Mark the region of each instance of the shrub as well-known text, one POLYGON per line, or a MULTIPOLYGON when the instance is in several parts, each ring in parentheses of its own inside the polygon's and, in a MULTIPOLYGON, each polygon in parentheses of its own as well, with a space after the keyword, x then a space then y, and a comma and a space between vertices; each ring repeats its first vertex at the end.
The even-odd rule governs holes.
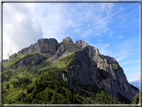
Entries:
POLYGON ((114 69, 117 70, 118 70, 118 65, 114 63, 112 64, 114 69))

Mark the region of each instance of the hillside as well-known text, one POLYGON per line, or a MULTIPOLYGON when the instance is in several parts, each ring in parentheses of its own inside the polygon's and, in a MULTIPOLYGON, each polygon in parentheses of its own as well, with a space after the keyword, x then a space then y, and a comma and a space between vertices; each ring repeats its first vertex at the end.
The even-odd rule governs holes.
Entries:
POLYGON ((138 89, 129 84, 125 75, 122 69, 119 64, 114 58, 100 54, 97 48, 89 45, 82 40, 77 41, 74 44, 70 37, 66 37, 60 44, 56 39, 50 38, 52 39, 40 39, 34 44, 28 47, 23 49, 9 57, 9 60, 4 61, 3 66, 3 74, 2 78, 3 84, 3 104, 30 104, 32 103, 37 104, 96 104, 115 104, 126 103, 130 104, 134 99, 134 97, 137 93, 138 89))

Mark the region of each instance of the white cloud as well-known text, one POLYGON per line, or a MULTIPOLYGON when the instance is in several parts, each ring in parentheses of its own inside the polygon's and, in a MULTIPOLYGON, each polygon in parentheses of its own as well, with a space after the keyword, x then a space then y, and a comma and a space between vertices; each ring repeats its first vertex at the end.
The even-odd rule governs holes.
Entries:
POLYGON ((118 60, 116 61, 119 61, 127 57, 128 56, 124 56, 116 59, 118 60))
MULTIPOLYGON (((73 19, 72 20, 72 25, 74 26, 70 27, 74 29, 73 31, 79 35, 83 38, 85 38, 91 36, 102 36, 102 34, 106 33, 109 29, 108 25, 111 19, 110 16, 110 12, 108 15, 107 12, 105 9, 102 9, 101 11, 102 5, 98 3, 99 4, 90 4, 84 3, 86 4, 82 3, 84 4, 76 4, 68 6, 71 8, 67 8, 64 14, 65 15, 69 18, 73 19), (95 9, 94 7, 95 5, 95 9), (76 7, 78 8, 75 8, 76 7), (102 12, 104 13, 101 13, 102 12)), ((104 7, 108 9, 108 11, 112 12, 110 11, 113 9, 108 7, 110 6, 107 4, 108 5, 104 7)))
POLYGON ((69 18, 69 21, 67 22, 71 23, 72 21, 73 20, 69 18))
POLYGON ((135 64, 140 63, 140 60, 133 60, 131 61, 126 61, 121 63, 121 65, 125 65, 135 63, 135 64))
POLYGON ((121 36, 117 37, 117 39, 125 38, 123 37, 125 36, 121 36))
POLYGON ((137 74, 129 74, 127 75, 131 77, 139 80, 140 78, 140 73, 135 73, 137 74))
POLYGON ((8 3, 4 3, 3 8, 3 58, 6 59, 12 54, 36 42, 37 42, 38 39, 42 38, 42 31, 40 23, 34 19, 31 12, 29 10, 28 6, 25 6, 27 5, 23 3, 16 5, 18 4, 8 3))
POLYGON ((131 3, 126 6, 124 6, 117 4, 119 5, 116 5, 115 9, 112 15, 113 18, 114 16, 114 18, 111 23, 119 23, 116 25, 112 27, 122 26, 122 28, 127 28, 127 29, 131 28, 135 26, 136 28, 136 26, 139 27, 139 20, 135 17, 140 17, 136 15, 140 14, 139 13, 139 8, 136 8, 140 6, 139 5, 138 3, 131 3))
POLYGON ((98 48, 100 53, 100 54, 107 55, 111 55, 109 54, 113 51, 108 49, 108 47, 111 45, 109 44, 100 43, 98 44, 88 44, 90 45, 98 48))
MULTIPOLYGON (((102 34, 107 33, 109 29, 108 25, 111 20, 112 17, 111 12, 114 6, 114 4, 110 3, 102 4, 96 3, 98 4, 84 3, 75 4, 53 3, 36 3, 19 3, 11 4, 5 3, 4 8, 3 17, 4 15, 4 31, 3 35, 4 39, 4 58, 8 58, 8 56, 34 43, 39 39, 44 38, 55 38, 60 42, 67 36, 71 36, 71 38, 75 36, 71 34, 73 33, 77 33, 76 34, 84 39, 90 36, 102 36, 102 34)), ((105 49, 109 46, 105 46, 107 47, 101 49, 101 51, 105 51, 105 49)), ((114 34, 111 30, 110 35, 114 34)))
POLYGON ((6 58, 11 54, 18 51, 23 48, 28 46, 32 43, 35 43, 38 39, 43 37, 46 38, 55 38, 60 42, 64 37, 72 35, 70 34, 75 31, 79 35, 82 37, 95 36, 101 36, 101 34, 107 32, 109 28, 107 26, 111 18, 110 19, 111 14, 110 14, 114 4, 111 3, 103 5, 99 4, 92 4, 84 3, 76 4, 48 3, 17 3, 14 4, 10 3, 6 3, 3 5, 4 9, 3 15, 4 17, 4 47, 4 58, 6 58), (106 13, 106 15, 102 14, 100 14, 100 8, 102 8, 101 12, 106 13))
POLYGON ((43 37, 46 38, 55 38, 60 41, 61 41, 60 38, 62 38, 62 34, 64 31, 65 27, 70 25, 72 23, 68 20, 70 19, 64 20, 64 19, 62 15, 63 11, 63 5, 61 4, 44 3, 44 4, 42 3, 40 4, 36 4, 35 9, 35 16, 40 23, 42 27, 43 33, 43 37))
POLYGON ((84 38, 85 37, 87 37, 92 34, 92 30, 90 29, 86 29, 88 30, 84 31, 84 33, 80 35, 80 36, 84 38))
POLYGON ((75 27, 74 32, 79 33, 81 32, 81 29, 80 28, 76 28, 75 27))
POLYGON ((134 47, 136 44, 137 43, 140 41, 133 37, 130 38, 128 38, 127 41, 125 41, 121 43, 120 44, 115 46, 115 50, 113 50, 113 53, 111 55, 117 59, 119 61, 121 61, 125 58, 127 58, 131 56, 139 53, 139 52, 135 50, 139 50, 139 47, 134 48, 134 47))
POLYGON ((104 3, 100 4, 102 5, 102 10, 101 8, 102 13, 104 11, 106 11, 107 16, 108 16, 111 20, 112 16, 111 12, 114 5, 114 3, 104 3))
POLYGON ((109 33, 108 37, 111 38, 113 36, 114 32, 110 30, 109 33))
POLYGON ((100 53, 105 55, 109 55, 111 51, 112 50, 108 50, 108 47, 111 45, 109 44, 103 44, 99 46, 100 53))
POLYGON ((102 47, 105 48, 106 48, 110 46, 110 44, 106 44, 102 47))

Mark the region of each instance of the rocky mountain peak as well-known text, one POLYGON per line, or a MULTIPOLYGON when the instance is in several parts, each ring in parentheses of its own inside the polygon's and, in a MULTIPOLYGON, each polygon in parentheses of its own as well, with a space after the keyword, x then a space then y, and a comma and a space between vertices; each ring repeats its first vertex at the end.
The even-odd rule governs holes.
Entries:
POLYGON ((96 90, 96 86, 100 90, 102 90, 107 94, 122 102, 129 103, 134 100, 134 96, 136 95, 138 90, 132 87, 128 82, 123 70, 120 66, 119 64, 114 58, 100 54, 98 49, 97 48, 87 44, 86 42, 82 40, 78 40, 74 45, 74 43, 70 37, 65 37, 62 42, 58 44, 57 40, 52 38, 50 39, 41 39, 37 41, 38 42, 34 44, 26 48, 25 48, 18 52, 19 54, 23 54, 23 57, 25 53, 29 53, 29 55, 20 59, 16 58, 19 57, 17 53, 11 55, 9 59, 6 63, 15 58, 16 62, 15 61, 13 65, 10 65, 12 70, 13 69, 17 69, 24 66, 29 67, 28 69, 36 70, 36 72, 41 72, 44 66, 47 70, 47 66, 51 67, 50 64, 55 65, 56 69, 61 69, 61 71, 59 71, 57 75, 60 77, 69 84, 70 89, 73 89, 75 93, 76 92, 83 92, 76 86, 84 86, 81 88, 83 88, 87 91, 91 91, 96 90), (48 58, 50 62, 46 63, 48 58), (125 101, 121 101, 121 99, 126 99, 125 101), (61 63, 57 63, 61 61, 63 62, 61 63), (65 66, 70 65, 67 67, 65 66), (39 66, 37 67, 34 66, 39 66))
POLYGON ((69 43, 73 43, 74 44, 71 38, 69 36, 65 38, 64 38, 62 42, 69 43))
POLYGON ((57 50, 59 45, 56 39, 52 38, 48 39, 46 38, 44 39, 40 39, 37 41, 38 42, 34 44, 26 48, 25 48, 18 52, 19 53, 21 54, 30 53, 40 52, 45 53, 55 53, 57 50))
POLYGON ((55 43, 56 41, 58 43, 56 39, 52 38, 46 39, 48 38, 42 38, 44 39, 40 39, 36 42, 40 44, 45 44, 49 42, 51 43, 51 42, 55 43))
POLYGON ((40 52, 46 53, 51 52, 55 52, 57 50, 58 44, 57 40, 52 38, 48 39, 42 39, 38 40, 37 45, 36 43, 36 48, 40 50, 40 52))
POLYGON ((79 47, 83 48, 84 47, 89 45, 83 40, 78 40, 78 42, 77 40, 75 44, 79 47))

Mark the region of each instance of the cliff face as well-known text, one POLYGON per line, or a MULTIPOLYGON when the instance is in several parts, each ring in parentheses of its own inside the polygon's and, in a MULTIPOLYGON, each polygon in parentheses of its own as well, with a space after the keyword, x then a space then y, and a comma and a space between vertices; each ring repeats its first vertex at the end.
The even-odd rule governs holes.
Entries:
POLYGON ((81 40, 77 40, 79 41, 75 41, 77 42, 75 43, 78 47, 82 48, 88 45, 85 41, 81 40))
POLYGON ((11 68, 16 69, 22 67, 28 64, 32 63, 32 65, 36 65, 46 60, 48 57, 46 57, 37 53, 36 53, 32 55, 31 55, 20 60, 11 68))
MULTIPOLYGON (((86 46, 83 50, 75 53, 75 59, 74 63, 69 71, 67 78, 68 83, 69 83, 71 88, 73 88, 75 86, 80 84, 85 85, 91 85, 93 89, 94 84, 95 85, 97 85, 97 86, 108 94, 116 98, 117 99, 119 99, 119 94, 125 97, 129 100, 132 101, 138 90, 132 89, 134 88, 130 86, 127 80, 122 68, 119 65, 117 61, 113 58, 106 56, 101 55, 98 50, 97 48, 90 46, 86 46)), ((124 102, 126 103, 130 102, 128 101, 124 102)))
POLYGON ((41 39, 37 41, 38 42, 34 44, 27 48, 25 48, 18 52, 19 54, 30 53, 36 52, 47 53, 55 53, 57 49, 59 44, 58 43, 56 39, 41 39))
POLYGON ((64 40, 60 43, 56 53, 55 54, 54 59, 56 59, 62 56, 66 56, 70 54, 79 50, 80 48, 81 50, 81 48, 74 44, 70 37, 65 37, 67 38, 63 39, 64 40))
MULTIPOLYGON (((136 94, 138 90, 137 90, 130 86, 125 75, 123 70, 115 59, 111 57, 102 55, 99 53, 98 49, 92 46, 90 46, 86 43, 84 41, 80 40, 81 41, 77 41, 75 44, 72 42, 68 42, 63 45, 61 45, 56 53, 56 55, 57 55, 61 56, 62 55, 66 52, 65 48, 72 51, 67 51, 71 53, 74 52, 75 52, 75 58, 74 63, 68 73, 66 79, 65 79, 68 83, 70 86, 70 88, 75 88, 74 86, 78 85, 79 84, 86 85, 90 85, 91 83, 92 87, 95 85, 96 85, 101 89, 103 90, 108 94, 116 98, 116 99, 120 99, 120 95, 121 95, 127 98, 128 100, 133 101, 133 98, 136 94), (60 55, 57 53, 61 50, 60 55), (75 47, 78 46, 79 48, 75 47), (69 44, 71 45, 66 45, 69 44)), ((123 101, 126 103, 131 103, 128 101, 123 101)), ((65 74, 62 74, 62 78, 65 78, 63 75, 65 74)))
MULTIPOLYGON (((75 92, 79 90, 75 86, 81 85, 85 85, 90 92, 94 87, 95 86, 102 90, 109 95, 110 95, 119 100, 123 97, 126 100, 121 102, 129 103, 134 100, 134 96, 136 95, 138 90, 134 88, 130 85, 129 84, 123 70, 120 66, 119 64, 114 58, 100 54, 98 49, 95 47, 89 45, 82 40, 78 41, 74 44, 70 37, 66 37, 62 42, 58 44, 58 42, 54 39, 41 39, 36 43, 27 48, 25 48, 18 52, 18 54, 35 53, 32 56, 24 58, 16 62, 15 66, 13 66, 13 69, 16 69, 20 67, 24 66, 30 62, 34 65, 38 64, 45 61, 48 57, 38 54, 39 52, 49 54, 53 53, 53 55, 50 60, 53 61, 58 61, 59 57, 67 56, 74 52, 75 55, 74 62, 69 70, 67 70, 66 75, 66 77, 64 73, 60 72, 59 71, 58 76, 62 77, 63 80, 67 81, 71 89, 73 89, 75 92)), ((10 60, 15 57, 18 55, 14 55, 10 57, 10 60)))

